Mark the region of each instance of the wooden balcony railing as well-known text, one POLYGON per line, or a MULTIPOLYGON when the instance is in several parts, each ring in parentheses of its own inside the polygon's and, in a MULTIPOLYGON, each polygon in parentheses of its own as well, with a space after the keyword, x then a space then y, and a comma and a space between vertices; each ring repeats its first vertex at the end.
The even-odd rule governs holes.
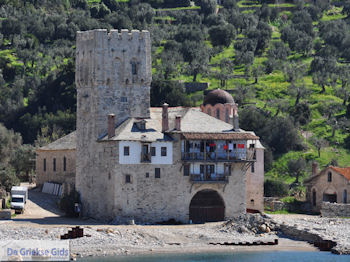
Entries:
POLYGON ((182 152, 182 160, 189 161, 204 161, 202 160, 209 161, 223 161, 221 162, 230 161, 234 162, 241 161, 255 161, 256 156, 255 158, 256 153, 254 148, 253 148, 242 151, 242 150, 223 151, 207 152, 182 152))
POLYGON ((224 174, 212 173, 214 174, 192 174, 190 175, 190 179, 192 182, 205 183, 227 183, 228 181, 228 176, 224 174))

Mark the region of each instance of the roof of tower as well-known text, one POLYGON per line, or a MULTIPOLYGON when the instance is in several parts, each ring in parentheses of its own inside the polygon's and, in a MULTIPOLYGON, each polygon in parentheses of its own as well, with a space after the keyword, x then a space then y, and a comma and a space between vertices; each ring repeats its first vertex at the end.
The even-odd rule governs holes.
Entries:
POLYGON ((228 93, 228 92, 221 89, 215 89, 207 94, 204 99, 203 104, 204 105, 210 104, 214 106, 216 104, 234 103, 234 100, 231 94, 228 93))

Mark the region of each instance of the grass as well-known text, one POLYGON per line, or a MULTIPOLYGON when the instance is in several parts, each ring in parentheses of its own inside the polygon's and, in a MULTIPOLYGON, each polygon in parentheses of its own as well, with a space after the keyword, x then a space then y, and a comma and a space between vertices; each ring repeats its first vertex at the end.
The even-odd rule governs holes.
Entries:
POLYGON ((268 214, 296 214, 291 212, 290 213, 287 209, 283 209, 283 210, 272 211, 268 210, 264 210, 265 213, 268 214))

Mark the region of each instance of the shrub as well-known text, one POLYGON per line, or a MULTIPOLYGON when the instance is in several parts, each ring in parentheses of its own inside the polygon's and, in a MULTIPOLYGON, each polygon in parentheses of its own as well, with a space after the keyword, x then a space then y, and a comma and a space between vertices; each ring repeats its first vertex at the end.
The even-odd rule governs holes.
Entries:
POLYGON ((65 212, 67 216, 76 217, 79 215, 79 214, 75 212, 75 203, 80 203, 80 196, 78 192, 74 190, 72 192, 67 195, 64 195, 61 199, 59 205, 60 209, 64 211, 65 212))
POLYGON ((264 183, 264 196, 269 197, 283 197, 288 195, 288 185, 282 181, 274 180, 267 179, 264 183))

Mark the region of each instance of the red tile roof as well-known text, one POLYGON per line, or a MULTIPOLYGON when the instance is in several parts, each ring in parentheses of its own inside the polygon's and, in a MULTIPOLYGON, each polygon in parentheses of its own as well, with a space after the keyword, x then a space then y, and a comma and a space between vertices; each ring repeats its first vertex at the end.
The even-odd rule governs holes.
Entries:
POLYGON ((342 168, 338 167, 330 166, 330 168, 342 175, 348 180, 350 180, 350 167, 342 168))

